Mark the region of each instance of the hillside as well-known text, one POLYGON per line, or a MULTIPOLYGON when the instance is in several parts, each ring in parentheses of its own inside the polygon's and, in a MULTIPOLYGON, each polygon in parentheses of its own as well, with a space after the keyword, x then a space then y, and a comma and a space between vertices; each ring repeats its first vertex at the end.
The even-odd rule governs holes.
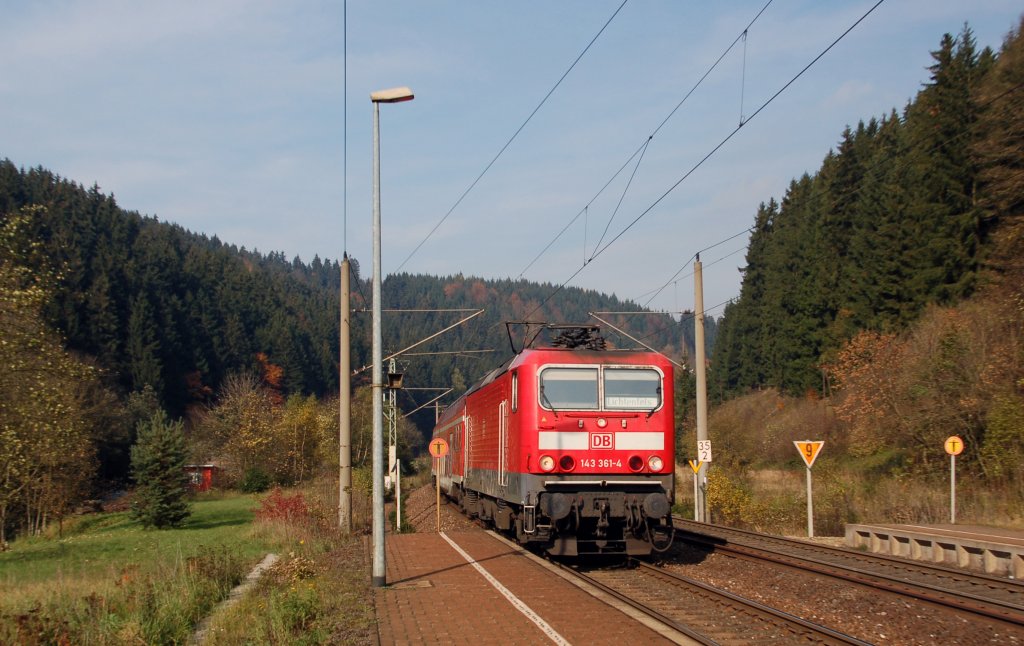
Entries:
POLYGON ((1020 32, 1012 33, 998 55, 986 47, 979 52, 969 28, 956 37, 947 34, 933 53, 930 79, 905 108, 844 130, 837 149, 829 152, 817 173, 793 180, 782 200, 763 203, 755 216, 739 299, 726 309, 720 334, 714 377, 718 391, 736 396, 754 388, 773 387, 791 394, 828 393, 829 383, 823 367, 858 331, 898 332, 907 328, 931 305, 953 306, 1021 258, 1018 228, 1021 204, 1020 168, 1024 160, 1021 88, 1020 32))
MULTIPOLYGON (((48 263, 62 275, 46 314, 74 350, 94 357, 115 376, 125 393, 152 386, 162 403, 177 414, 215 392, 229 373, 260 368, 259 354, 283 369, 283 392, 322 395, 337 391, 339 268, 338 262, 286 260, 282 254, 240 248, 119 207, 113 198, 40 169, 20 170, 9 160, 0 161, 0 216, 31 206, 45 207, 34 214, 28 235, 42 244, 48 263)), ((440 278, 404 274, 386 277, 383 290, 385 309, 486 308, 483 318, 433 343, 422 350, 491 349, 496 355, 489 360, 439 356, 418 361, 416 379, 420 384, 449 385, 456 366, 467 379, 474 379, 506 356, 508 341, 501 321, 522 318, 550 296, 555 287, 522 281, 490 280, 459 276, 440 278)), ((586 322, 591 311, 642 309, 594 291, 568 287, 531 315, 533 320, 586 322)), ((399 350, 458 320, 452 313, 420 314, 389 313, 384 320, 386 353, 399 350)), ((681 323, 662 317, 638 317, 627 325, 631 333, 677 356, 684 337, 692 355, 693 320, 681 323)), ((368 307, 369 284, 359 278, 359 263, 355 260, 353 290, 353 367, 368 363, 369 320, 358 312, 368 307)), ((714 343, 714 322, 709 319, 708 344, 714 343)))
MULTIPOLYGON (((819 531, 841 533, 847 522, 941 523, 949 520, 949 459, 942 447, 947 436, 958 435, 966 447, 957 460, 958 516, 965 522, 1020 528, 1024 493, 1024 399, 1024 219, 1024 101, 1024 43, 1020 29, 1010 34, 999 54, 977 52, 967 29, 956 39, 946 36, 933 56, 932 79, 904 111, 845 131, 838 151, 829 154, 818 173, 794 181, 782 202, 761 205, 750 245, 740 300, 730 307, 721 326, 714 377, 725 401, 711 415, 708 434, 719 448, 708 491, 718 522, 799 533, 805 501, 797 496, 804 468, 793 448, 793 440, 820 439, 826 443, 815 468, 815 513, 819 531)), ((691 432, 682 445, 694 446, 691 432)))
MULTIPOLYGON (((6 242, 0 260, 9 311, 4 309, 5 360, 22 367, 1 384, 6 404, 0 405, 0 422, 18 436, 35 425, 49 445, 80 445, 75 464, 92 466, 70 468, 57 449, 45 472, 96 473, 102 480, 123 481, 128 475, 128 455, 138 423, 160 408, 197 426, 211 408, 233 397, 232 385, 252 383, 235 377, 253 374, 272 390, 266 415, 293 396, 337 397, 340 267, 337 262, 286 260, 283 254, 246 250, 119 207, 114 198, 39 168, 22 170, 5 159, 0 162, 0 225, 6 242), (50 394, 44 404, 24 376, 38 374, 50 394), (36 294, 23 302, 18 294, 36 294)), ((441 278, 403 274, 385 279, 383 307, 387 310, 486 310, 470 323, 417 348, 416 355, 399 359, 410 388, 464 388, 509 356, 511 350, 503 321, 523 319, 587 323, 590 312, 640 310, 638 306, 592 291, 570 288, 556 292, 552 285, 456 276, 441 278)), ((385 355, 401 350, 457 322, 466 312, 387 312, 384 318, 385 355)), ((633 335, 673 355, 692 354, 693 320, 658 316, 612 317, 633 335)), ((359 277, 359 262, 353 261, 352 365, 355 369, 370 362, 370 317, 367 311, 370 285, 359 277)), ((404 391, 397 405, 408 412, 437 395, 436 391, 404 391)), ((223 441, 208 437, 192 446, 198 460, 223 454, 223 441)), ((28 444, 7 459, 30 460, 29 453, 52 449, 28 444)), ((416 417, 422 435, 433 423, 431 410, 416 417)), ((353 379, 356 389, 369 384, 370 370, 363 370, 353 379)), ((634 343, 613 333, 608 340, 624 347, 634 343)), ((714 339, 714 320, 707 319, 709 348, 714 339)), ((336 419, 318 426, 337 428, 336 419)))

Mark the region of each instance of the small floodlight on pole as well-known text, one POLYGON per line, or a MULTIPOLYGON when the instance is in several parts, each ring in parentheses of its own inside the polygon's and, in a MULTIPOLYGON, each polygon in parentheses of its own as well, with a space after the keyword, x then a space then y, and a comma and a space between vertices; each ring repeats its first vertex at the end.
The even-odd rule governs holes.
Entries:
POLYGON ((372 378, 373 422, 372 451, 372 540, 373 544, 372 587, 381 587, 385 586, 386 572, 384 545, 384 518, 383 411, 381 297, 381 236, 379 134, 379 104, 409 101, 415 97, 407 86, 370 93, 374 108, 373 121, 373 265, 372 288, 372 352, 373 374, 372 378))

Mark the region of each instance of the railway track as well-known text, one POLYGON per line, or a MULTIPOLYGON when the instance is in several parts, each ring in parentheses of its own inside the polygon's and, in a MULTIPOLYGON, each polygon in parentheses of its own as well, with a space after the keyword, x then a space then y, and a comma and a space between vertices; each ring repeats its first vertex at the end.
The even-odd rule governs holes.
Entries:
POLYGON ((737 557, 762 562, 766 561, 817 574, 835 577, 1018 626, 1024 626, 1024 584, 1016 581, 842 548, 837 548, 790 539, 676 519, 676 539, 737 557))
POLYGON ((630 561, 629 567, 607 568, 585 572, 564 565, 556 564, 564 571, 687 637, 691 641, 702 644, 859 644, 868 644, 845 634, 686 577, 679 576, 642 562, 630 561))
MULTIPOLYGON (((488 534, 612 606, 638 620, 670 641, 680 644, 734 645, 759 644, 837 644, 865 646, 870 643, 732 593, 633 559, 617 567, 582 570, 577 566, 572 566, 539 556, 492 530, 487 530, 488 534)), ((623 643, 629 643, 629 635, 623 635, 623 643)))

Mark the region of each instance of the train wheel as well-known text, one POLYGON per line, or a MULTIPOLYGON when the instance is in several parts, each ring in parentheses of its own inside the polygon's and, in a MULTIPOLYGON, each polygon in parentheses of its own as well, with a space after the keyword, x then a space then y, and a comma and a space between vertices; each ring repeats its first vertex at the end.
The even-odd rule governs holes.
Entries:
POLYGON ((515 533, 516 539, 519 544, 525 544, 528 540, 528 536, 525 534, 524 529, 523 519, 521 515, 516 515, 514 523, 515 533))

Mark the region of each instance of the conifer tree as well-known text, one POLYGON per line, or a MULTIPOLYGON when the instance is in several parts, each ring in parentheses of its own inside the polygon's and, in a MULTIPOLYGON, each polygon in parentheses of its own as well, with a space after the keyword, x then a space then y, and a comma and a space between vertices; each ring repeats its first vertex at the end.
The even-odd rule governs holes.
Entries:
POLYGON ((979 90, 980 98, 979 136, 973 152, 979 162, 979 199, 986 233, 991 236, 992 248, 986 261, 991 268, 1003 275, 1008 274, 1018 277, 1024 273, 1024 258, 1019 251, 1024 237, 1024 168, 1024 37, 1024 17, 1015 29, 1008 35, 997 60, 979 90))
POLYGON ((131 451, 132 472, 137 485, 132 512, 134 517, 141 521, 144 527, 167 528, 180 525, 191 513, 186 497, 187 477, 184 470, 187 456, 184 436, 181 422, 170 422, 161 409, 147 421, 139 424, 138 439, 131 451))

